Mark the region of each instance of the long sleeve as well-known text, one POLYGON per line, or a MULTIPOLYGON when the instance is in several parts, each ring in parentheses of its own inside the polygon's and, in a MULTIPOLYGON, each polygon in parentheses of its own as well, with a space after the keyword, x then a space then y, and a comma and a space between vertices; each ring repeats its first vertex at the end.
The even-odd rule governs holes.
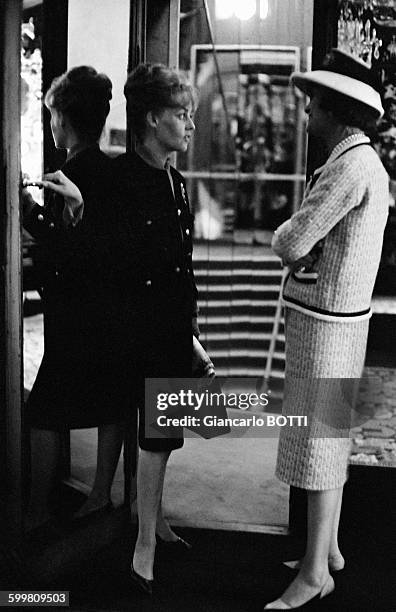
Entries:
POLYGON ((366 185, 366 181, 361 178, 362 166, 357 163, 346 163, 344 156, 325 167, 322 173, 314 186, 304 199, 300 209, 277 229, 273 237, 272 246, 275 253, 281 257, 285 264, 290 264, 307 255, 317 243, 322 239, 355 207, 361 203, 366 185))

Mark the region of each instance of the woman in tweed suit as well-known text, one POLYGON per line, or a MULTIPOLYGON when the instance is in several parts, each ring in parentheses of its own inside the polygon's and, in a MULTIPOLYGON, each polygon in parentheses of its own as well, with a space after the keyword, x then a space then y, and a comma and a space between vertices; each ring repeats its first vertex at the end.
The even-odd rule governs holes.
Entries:
POLYGON ((368 67, 361 61, 334 49, 320 70, 292 76, 294 84, 311 97, 307 109, 309 134, 323 144, 327 160, 314 174, 308 186, 300 209, 275 232, 272 247, 290 270, 283 287, 286 333, 286 368, 284 414, 307 415, 309 425, 303 428, 291 427, 282 429, 278 450, 277 477, 290 485, 306 489, 308 494, 308 535, 305 557, 296 565, 300 571, 281 598, 267 605, 265 609, 292 609, 303 605, 316 596, 322 597, 332 592, 334 583, 329 571, 343 569, 344 561, 338 546, 337 536, 343 486, 346 480, 349 451, 349 426, 354 393, 353 381, 359 379, 363 370, 370 314, 370 301, 380 258, 389 200, 388 177, 367 135, 383 112, 377 86, 368 67))

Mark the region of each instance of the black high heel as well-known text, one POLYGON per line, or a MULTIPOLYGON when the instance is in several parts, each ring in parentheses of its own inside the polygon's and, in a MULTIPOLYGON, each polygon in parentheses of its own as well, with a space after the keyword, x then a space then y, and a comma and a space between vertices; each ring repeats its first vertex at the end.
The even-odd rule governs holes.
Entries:
POLYGON ((90 521, 103 516, 109 513, 115 509, 111 501, 109 501, 104 505, 100 507, 91 510, 82 515, 78 515, 76 512, 71 518, 71 522, 75 525, 79 525, 90 521))
POLYGON ((133 567, 131 562, 130 569, 130 576, 136 587, 138 587, 141 592, 150 597, 152 597, 153 593, 153 586, 154 580, 150 580, 145 578, 136 572, 133 567))
POLYGON ((164 540, 158 535, 156 536, 157 540, 157 544, 158 544, 163 548, 167 548, 170 550, 175 550, 176 548, 179 550, 190 550, 192 549, 192 545, 188 542, 182 538, 178 536, 178 539, 175 541, 168 541, 164 540))

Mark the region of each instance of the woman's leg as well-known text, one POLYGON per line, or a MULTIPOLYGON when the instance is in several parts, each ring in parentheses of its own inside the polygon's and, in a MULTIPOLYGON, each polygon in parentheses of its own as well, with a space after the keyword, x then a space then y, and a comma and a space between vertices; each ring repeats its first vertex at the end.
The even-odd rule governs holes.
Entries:
POLYGON ((163 541, 168 542, 179 542, 180 538, 172 529, 168 522, 163 515, 162 502, 162 492, 161 494, 161 501, 158 510, 156 528, 156 533, 163 541))
POLYGON ((80 518, 92 512, 105 506, 111 501, 111 488, 118 463, 122 445, 124 433, 124 427, 120 424, 110 424, 98 426, 97 463, 96 474, 92 490, 85 502, 75 515, 75 518, 80 518))
POLYGON ((343 557, 340 551, 338 541, 338 536, 340 517, 341 513, 343 490, 343 486, 338 489, 338 498, 336 510, 334 518, 330 543, 329 554, 329 564, 330 568, 336 571, 343 569, 345 562, 343 557))
POLYGON ((28 508, 25 522, 25 526, 28 531, 33 529, 39 526, 48 520, 51 516, 49 508, 49 498, 55 479, 60 450, 60 436, 58 432, 54 431, 32 428, 30 436, 31 452, 31 490, 28 508))
MULTIPOLYGON (((342 501, 343 487, 336 490, 339 491, 337 505, 335 513, 331 536, 328 560, 330 571, 338 571, 344 569, 345 561, 339 549, 338 542, 338 533, 341 510, 342 501)), ((303 557, 301 560, 285 562, 285 565, 295 569, 300 569, 303 562, 303 557)))
POLYGON ((165 474, 167 462, 170 455, 170 451, 162 452, 154 452, 141 449, 139 457, 137 477, 137 504, 139 527, 138 534, 133 557, 133 568, 140 575, 149 580, 153 580, 153 568, 156 540, 156 529, 158 514, 161 502, 165 474))
POLYGON ((267 606, 282 609, 286 609, 283 604, 293 607, 301 606, 319 593, 326 584, 329 591, 333 589, 333 581, 329 574, 328 559, 338 505, 342 488, 322 491, 307 491, 308 503, 307 548, 299 573, 280 599, 267 606))

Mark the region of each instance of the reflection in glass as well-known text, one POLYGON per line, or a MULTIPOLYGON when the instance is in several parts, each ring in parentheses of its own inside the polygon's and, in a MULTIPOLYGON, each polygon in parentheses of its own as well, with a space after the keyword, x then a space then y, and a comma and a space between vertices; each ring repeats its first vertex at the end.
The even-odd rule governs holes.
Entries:
MULTIPOLYGON (((23 176, 30 181, 41 179, 43 168, 43 136, 42 113, 42 65, 41 38, 38 34, 37 24, 33 16, 28 21, 22 24, 21 41, 21 167, 23 176)), ((42 200, 42 193, 35 189, 32 193, 37 201, 42 200)))
POLYGON ((301 126, 303 113, 301 101, 290 84, 290 74, 299 68, 299 49, 290 47, 279 48, 225 45, 216 48, 223 88, 220 90, 211 47, 206 45, 195 45, 192 49, 192 76, 200 94, 200 102, 196 115, 197 130, 188 157, 184 162, 187 176, 194 181, 193 199, 196 219, 196 237, 211 240, 233 238, 236 242, 269 241, 269 235, 277 226, 289 217, 299 200, 301 186, 305 179, 303 169, 305 148, 301 126))

